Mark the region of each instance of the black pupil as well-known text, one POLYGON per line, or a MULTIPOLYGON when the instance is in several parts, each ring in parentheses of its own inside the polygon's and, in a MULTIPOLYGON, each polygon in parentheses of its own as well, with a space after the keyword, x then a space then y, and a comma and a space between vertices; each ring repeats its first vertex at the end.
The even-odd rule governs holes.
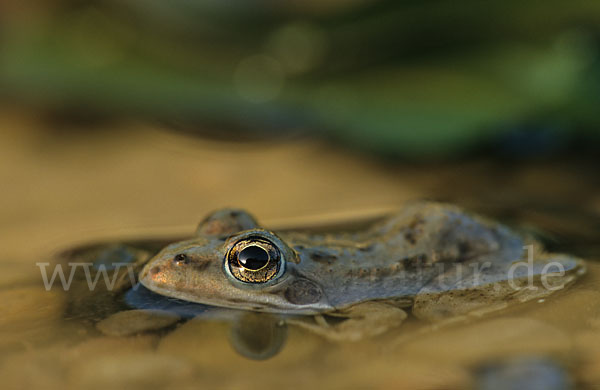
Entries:
POLYGON ((263 249, 257 246, 248 246, 241 251, 238 255, 238 260, 241 265, 245 268, 251 270, 257 270, 263 268, 267 264, 269 260, 269 256, 267 252, 263 249))

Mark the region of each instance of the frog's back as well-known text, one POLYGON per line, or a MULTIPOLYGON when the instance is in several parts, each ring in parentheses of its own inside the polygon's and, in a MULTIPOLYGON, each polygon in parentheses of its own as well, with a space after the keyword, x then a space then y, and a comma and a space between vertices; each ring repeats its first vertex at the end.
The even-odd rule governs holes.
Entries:
POLYGON ((484 257, 488 260, 493 257, 495 263, 509 264, 519 259, 523 250, 523 239, 502 226, 468 214, 453 206, 435 203, 416 203, 377 223, 361 233, 305 236, 307 235, 292 234, 283 237, 293 244, 300 257, 299 270, 322 287, 330 303, 337 308, 369 300, 411 297, 417 294, 429 281, 459 264, 473 263, 484 257))

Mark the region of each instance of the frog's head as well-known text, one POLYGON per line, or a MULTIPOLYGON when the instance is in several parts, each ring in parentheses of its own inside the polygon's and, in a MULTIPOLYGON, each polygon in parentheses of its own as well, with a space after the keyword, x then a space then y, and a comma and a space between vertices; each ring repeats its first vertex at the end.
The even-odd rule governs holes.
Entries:
POLYGON ((148 262, 140 274, 140 282, 149 289, 160 294, 198 303, 226 307, 271 312, 313 313, 331 310, 321 289, 318 284, 299 274, 296 267, 300 260, 296 252, 274 233, 261 228, 252 216, 241 210, 226 209, 215 212, 200 223, 195 238, 167 246, 148 262))

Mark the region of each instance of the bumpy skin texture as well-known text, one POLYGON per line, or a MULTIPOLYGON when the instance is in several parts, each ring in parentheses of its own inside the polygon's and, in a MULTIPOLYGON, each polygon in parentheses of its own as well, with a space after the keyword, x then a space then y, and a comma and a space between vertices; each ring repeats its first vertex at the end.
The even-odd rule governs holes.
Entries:
MULTIPOLYGON (((240 309, 290 314, 346 313, 359 304, 372 302, 413 306, 413 313, 420 317, 432 319, 505 305, 512 301, 519 302, 547 295, 555 290, 514 289, 530 277, 538 280, 543 273, 554 272, 545 267, 550 261, 563 268, 564 274, 552 277, 553 285, 570 283, 585 270, 583 261, 568 256, 545 254, 536 246, 530 268, 519 267, 511 274, 513 263, 526 260, 524 245, 532 244, 503 226, 469 214, 454 206, 435 203, 415 203, 362 231, 350 233, 326 234, 309 234, 298 232, 282 232, 278 234, 261 228, 253 217, 242 210, 220 210, 208 216, 198 228, 196 238, 169 245, 148 262, 140 274, 140 283, 156 293, 193 302, 240 309), (266 238, 279 249, 283 262, 280 274, 265 283, 245 283, 235 279, 227 270, 226 254, 240 239, 266 238)), ((405 316, 395 315, 396 320, 405 316)))

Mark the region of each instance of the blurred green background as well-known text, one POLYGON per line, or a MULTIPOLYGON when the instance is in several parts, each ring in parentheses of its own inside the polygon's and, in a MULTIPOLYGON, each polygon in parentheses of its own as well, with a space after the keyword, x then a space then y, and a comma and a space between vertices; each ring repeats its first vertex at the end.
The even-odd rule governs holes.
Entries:
POLYGON ((164 121, 177 130, 238 140, 293 137, 309 134, 379 155, 419 161, 485 154, 522 158, 553 156, 561 152, 593 155, 598 145, 600 120, 600 2, 580 0, 565 1, 465 0, 392 1, 340 0, 281 1, 135 0, 73 1, 0 3, 0 99, 6 104, 33 106, 41 113, 85 120, 130 117, 164 121))

